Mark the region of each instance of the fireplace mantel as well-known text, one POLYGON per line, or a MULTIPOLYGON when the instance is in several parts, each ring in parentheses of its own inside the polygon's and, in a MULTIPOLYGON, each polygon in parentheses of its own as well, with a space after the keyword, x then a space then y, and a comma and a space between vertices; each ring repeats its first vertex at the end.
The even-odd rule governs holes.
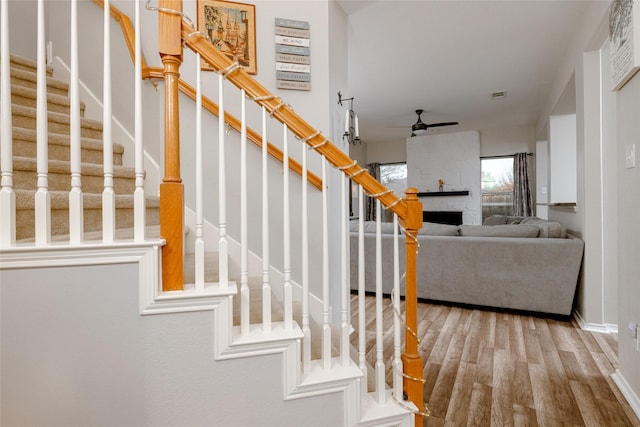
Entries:
POLYGON ((417 193, 418 198, 419 197, 433 197, 456 196, 464 196, 469 195, 469 190, 461 190, 459 191, 445 191, 425 192, 421 192, 417 193))

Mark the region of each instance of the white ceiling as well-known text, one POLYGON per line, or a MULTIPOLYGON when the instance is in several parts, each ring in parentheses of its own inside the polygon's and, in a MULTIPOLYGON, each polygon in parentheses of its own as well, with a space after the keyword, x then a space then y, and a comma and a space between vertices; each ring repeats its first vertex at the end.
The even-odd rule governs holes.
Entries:
POLYGON ((368 143, 402 141, 410 135, 410 127, 416 120, 415 109, 425 109, 422 119, 425 123, 459 121, 459 126, 436 128, 440 132, 449 132, 535 125, 568 45, 592 1, 517 0, 501 1, 467 0, 377 1, 337 0, 348 16, 349 90, 345 97, 355 96, 354 109, 358 115, 361 139, 368 143), (507 91, 506 98, 491 101, 490 92, 507 91))

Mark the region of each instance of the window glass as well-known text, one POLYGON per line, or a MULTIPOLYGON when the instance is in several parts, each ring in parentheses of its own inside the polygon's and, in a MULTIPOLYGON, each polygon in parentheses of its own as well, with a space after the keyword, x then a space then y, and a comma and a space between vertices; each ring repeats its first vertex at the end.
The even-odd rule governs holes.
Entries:
MULTIPOLYGON (((406 163, 392 163, 388 164, 380 164, 380 174, 379 181, 388 188, 392 190, 399 198, 404 198, 404 194, 407 187, 407 167, 406 163)), ((382 221, 389 222, 393 222, 393 216, 391 211, 384 209, 382 211, 382 221)))
POLYGON ((513 209, 513 157, 505 157, 503 158, 481 159, 481 175, 482 209, 483 219, 493 215, 512 215, 513 209))

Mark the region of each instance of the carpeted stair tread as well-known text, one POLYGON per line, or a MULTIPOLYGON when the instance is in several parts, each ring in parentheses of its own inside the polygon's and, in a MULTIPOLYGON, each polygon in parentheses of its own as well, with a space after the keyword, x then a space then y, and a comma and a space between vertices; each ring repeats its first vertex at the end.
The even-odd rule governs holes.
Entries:
MULTIPOLYGON (((19 127, 36 129, 36 117, 37 112, 36 108, 23 106, 22 105, 12 104, 12 114, 13 124, 19 127)), ((48 112, 48 127, 50 132, 57 133, 70 133, 70 118, 69 114, 54 112, 48 112)), ((98 138, 102 138, 102 131, 103 127, 100 121, 85 118, 81 118, 80 122, 81 130, 81 136, 85 137, 98 138)))
MULTIPOLYGON (((15 190, 16 198, 16 210, 32 210, 34 205, 35 191, 18 189, 15 190)), ((51 210, 64 210, 68 209, 69 192, 63 191, 50 191, 51 205, 51 210)), ((86 209, 101 209, 102 203, 102 194, 96 193, 83 193, 83 207, 86 209)), ((133 208, 134 204, 134 195, 116 195, 116 209, 126 209, 133 208)), ((146 208, 159 208, 159 198, 154 196, 146 196, 146 208)))
MULTIPOLYGON (((14 156, 13 162, 14 180, 14 188, 33 190, 37 189, 37 160, 31 157, 24 157, 14 156)), ((70 164, 68 161, 54 160, 49 160, 48 165, 48 182, 50 191, 58 190, 63 191, 70 191, 70 164)), ((104 170, 102 165, 87 163, 81 163, 82 185, 83 192, 97 193, 102 192, 104 180, 104 170)), ((118 194, 132 194, 135 189, 135 168, 124 166, 113 166, 114 191, 118 194)))
MULTIPOLYGON (((11 83, 14 85, 36 88, 37 86, 37 73, 34 71, 30 71, 13 67, 10 68, 11 83)), ((68 95, 69 87, 68 83, 63 82, 52 77, 47 77, 47 84, 48 92, 60 95, 68 95)))
MULTIPOLYGON (((37 68, 37 61, 29 59, 16 55, 10 55, 10 66, 22 70, 36 72, 37 68)), ((46 74, 51 77, 53 73, 53 67, 47 64, 46 70, 46 74)))
MULTIPOLYGON (((13 104, 36 108, 37 104, 37 90, 34 88, 16 85, 12 85, 11 92, 12 92, 12 96, 11 100, 13 104)), ((70 104, 70 97, 53 93, 48 93, 47 95, 48 111, 69 114, 70 104)), ((84 116, 85 105, 82 101, 80 104, 80 110, 81 116, 84 116)))
MULTIPOLYGON (((29 157, 36 157, 36 152, 37 134, 36 130, 13 126, 13 137, 14 145, 13 154, 16 156, 29 157)), ((70 135, 49 132, 48 138, 49 144, 49 158, 55 160, 64 160, 69 161, 70 135)), ((90 138, 81 138, 82 156, 82 162, 91 163, 102 164, 103 160, 103 144, 102 139, 90 138)), ((124 152, 124 145, 117 143, 113 143, 114 165, 122 165, 122 155, 124 152)))

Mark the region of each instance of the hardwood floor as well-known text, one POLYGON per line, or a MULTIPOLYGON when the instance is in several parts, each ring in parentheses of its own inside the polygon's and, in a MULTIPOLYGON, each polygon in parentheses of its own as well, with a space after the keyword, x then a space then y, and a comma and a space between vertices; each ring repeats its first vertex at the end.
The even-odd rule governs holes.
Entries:
MULTIPOLYGON (((578 327, 575 321, 509 312, 500 312, 464 307, 424 303, 419 303, 418 318, 419 350, 424 363, 424 396, 432 415, 425 419, 424 426, 640 426, 640 422, 610 377, 617 367, 617 335, 585 332, 578 327)), ((366 311, 367 361, 373 366, 375 362, 375 298, 366 296, 366 311)), ((384 298, 384 359, 388 367, 393 354, 393 328, 391 299, 384 298)), ((351 295, 352 325, 358 326, 358 310, 357 295, 351 295)), ((356 330, 351 342, 357 349, 359 337, 356 330)), ((387 368, 387 382, 391 384, 391 371, 387 368)))

